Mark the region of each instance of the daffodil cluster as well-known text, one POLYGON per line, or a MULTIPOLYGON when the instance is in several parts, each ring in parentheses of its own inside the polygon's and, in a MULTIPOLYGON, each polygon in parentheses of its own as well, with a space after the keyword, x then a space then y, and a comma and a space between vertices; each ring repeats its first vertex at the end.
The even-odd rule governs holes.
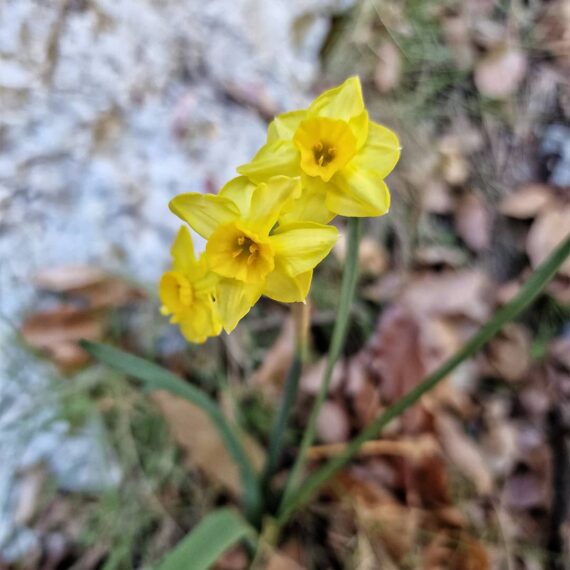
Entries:
POLYGON ((329 223, 338 215, 352 217, 380 216, 388 212, 391 197, 384 180, 399 159, 400 147, 396 135, 389 129, 371 121, 365 108, 359 79, 353 76, 337 87, 322 93, 308 108, 279 115, 269 125, 266 143, 249 163, 237 168, 239 176, 231 180, 215 195, 192 193, 178 195, 170 202, 170 210, 206 240, 206 249, 199 258, 195 257, 190 233, 186 227, 182 227, 172 247, 173 267, 162 276, 160 287, 163 314, 171 315, 171 322, 179 324, 182 332, 189 341, 200 343, 224 330, 230 333, 262 295, 283 303, 304 302, 309 292, 314 268, 328 255, 338 237, 338 230, 329 223))

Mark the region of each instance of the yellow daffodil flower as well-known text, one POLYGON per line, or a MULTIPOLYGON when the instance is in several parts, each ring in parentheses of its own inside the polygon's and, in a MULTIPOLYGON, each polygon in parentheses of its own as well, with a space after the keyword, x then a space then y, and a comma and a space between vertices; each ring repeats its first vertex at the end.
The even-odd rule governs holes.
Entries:
POLYGON ((397 136, 389 129, 370 120, 364 104, 359 77, 351 77, 341 85, 323 93, 305 110, 298 110, 277 116, 269 126, 267 141, 251 162, 238 168, 238 172, 256 183, 262 182, 271 176, 278 175, 301 177, 303 190, 301 198, 284 211, 280 221, 309 220, 326 223, 336 215, 355 217, 379 216, 387 213, 390 205, 390 194, 384 180, 397 163, 400 153, 400 146, 397 136))
POLYGON ((233 178, 216 196, 193 193, 178 195, 170 203, 171 210, 207 240, 205 255, 210 270, 218 276, 215 298, 224 329, 229 333, 263 294, 279 302, 298 302, 306 299, 310 286, 313 268, 329 253, 338 236, 337 228, 313 222, 294 222, 276 225, 281 213, 300 193, 300 180, 276 175, 259 184, 254 184, 244 177, 233 178))
POLYGON ((208 337, 220 334, 222 327, 214 299, 214 293, 217 279, 215 275, 209 271, 203 254, 199 259, 195 257, 192 240, 188 228, 181 227, 171 249, 171 253, 173 260, 173 267, 162 276, 159 287, 159 293, 162 304, 161 312, 165 315, 171 315, 170 322, 179 324, 182 333, 187 340, 196 343, 203 343, 208 337))

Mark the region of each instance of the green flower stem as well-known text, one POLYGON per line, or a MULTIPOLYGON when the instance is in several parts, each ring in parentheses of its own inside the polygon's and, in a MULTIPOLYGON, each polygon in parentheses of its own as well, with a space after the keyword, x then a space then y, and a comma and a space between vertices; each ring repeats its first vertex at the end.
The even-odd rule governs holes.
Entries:
POLYGON ((272 427, 269 443, 269 449, 267 459, 261 481, 262 487, 262 491, 267 492, 271 478, 275 472, 282 452, 285 432, 292 407, 296 399, 299 381, 302 369, 302 360, 300 347, 298 345, 295 351, 294 358, 289 369, 285 383, 283 396, 280 405, 275 421, 272 427))
POLYGON ((306 359, 308 351, 309 307, 306 303, 294 303, 291 309, 293 320, 295 336, 295 345, 294 356, 286 378, 282 397, 277 415, 273 425, 269 441, 269 450, 264 470, 261 477, 261 488, 267 504, 267 498, 270 492, 271 479, 276 470, 283 451, 286 428, 288 423, 292 408, 296 400, 303 363, 306 359))
POLYGON ((326 366, 319 392, 315 401, 301 442, 296 461, 287 482, 280 508, 287 504, 300 475, 306 459, 307 452, 314 440, 315 436, 316 424, 320 411, 328 393, 334 367, 343 349, 348 327, 350 312, 355 292, 358 274, 358 253, 361 228, 361 220, 357 218, 349 218, 348 243, 346 258, 346 263, 343 274, 340 297, 340 301, 326 366))
POLYGON ((498 311, 458 352, 412 390, 390 407, 355 438, 349 442, 341 453, 310 476, 296 492, 288 497, 279 515, 279 523, 283 525, 296 510, 310 499, 315 492, 354 457, 365 442, 377 437, 383 428, 417 402, 425 394, 446 378, 448 374, 460 364, 475 354, 500 331, 504 324, 516 317, 535 300, 570 254, 570 235, 533 274, 515 298, 498 311))

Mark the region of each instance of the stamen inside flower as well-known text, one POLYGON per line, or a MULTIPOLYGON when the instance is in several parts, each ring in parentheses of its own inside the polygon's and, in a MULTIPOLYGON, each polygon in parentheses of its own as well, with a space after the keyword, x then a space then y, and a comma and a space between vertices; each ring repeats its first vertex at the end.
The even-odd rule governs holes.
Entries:
POLYGON ((239 258, 243 256, 243 259, 247 259, 246 263, 249 265, 253 264, 255 261, 260 249, 257 243, 256 243, 250 238, 244 235, 240 235, 236 240, 237 246, 235 250, 231 254, 234 259, 239 258))
POLYGON ((207 251, 211 269, 220 275, 247 282, 260 282, 274 267, 273 250, 267 240, 246 231, 236 224, 221 225, 211 236, 207 245, 207 251))
POLYGON ((321 167, 326 166, 335 159, 337 153, 336 148, 328 143, 324 142, 318 142, 313 148, 313 152, 316 163, 321 167))
POLYGON ((352 158, 356 153, 357 149, 356 138, 349 125, 345 121, 321 117, 314 117, 302 121, 296 131, 293 140, 301 155, 300 165, 303 171, 310 176, 317 176, 326 182, 330 180, 334 174, 343 168, 352 158))

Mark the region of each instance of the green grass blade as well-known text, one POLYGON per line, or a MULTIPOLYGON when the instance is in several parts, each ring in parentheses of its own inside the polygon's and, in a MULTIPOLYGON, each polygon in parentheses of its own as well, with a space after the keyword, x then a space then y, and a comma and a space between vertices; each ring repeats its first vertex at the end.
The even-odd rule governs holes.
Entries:
POLYGON ((310 476, 285 502, 279 516, 279 521, 282 525, 299 507, 309 500, 318 489, 357 454, 360 448, 366 441, 376 438, 384 427, 418 401, 423 395, 431 390, 444 379, 457 366, 480 350, 484 345, 500 331, 503 325, 517 316, 535 300, 570 254, 570 235, 531 276, 518 295, 501 309, 453 356, 412 390, 390 407, 380 416, 362 431, 357 437, 350 441, 341 453, 310 476))
POLYGON ((189 401, 199 407, 207 414, 218 431, 230 455, 238 467, 242 483, 244 495, 244 500, 247 516, 254 518, 259 517, 259 511, 261 507, 261 499, 258 479, 250 462, 236 434, 236 430, 228 424, 216 402, 201 390, 183 381, 179 377, 165 369, 153 363, 141 358, 104 344, 87 341, 82 341, 81 346, 97 360, 116 370, 140 380, 145 388, 151 390, 165 390, 189 401))
POLYGON ((158 566, 155 570, 208 570, 223 553, 242 539, 252 533, 251 527, 231 509, 217 509, 209 514, 187 535, 177 545, 158 566))

